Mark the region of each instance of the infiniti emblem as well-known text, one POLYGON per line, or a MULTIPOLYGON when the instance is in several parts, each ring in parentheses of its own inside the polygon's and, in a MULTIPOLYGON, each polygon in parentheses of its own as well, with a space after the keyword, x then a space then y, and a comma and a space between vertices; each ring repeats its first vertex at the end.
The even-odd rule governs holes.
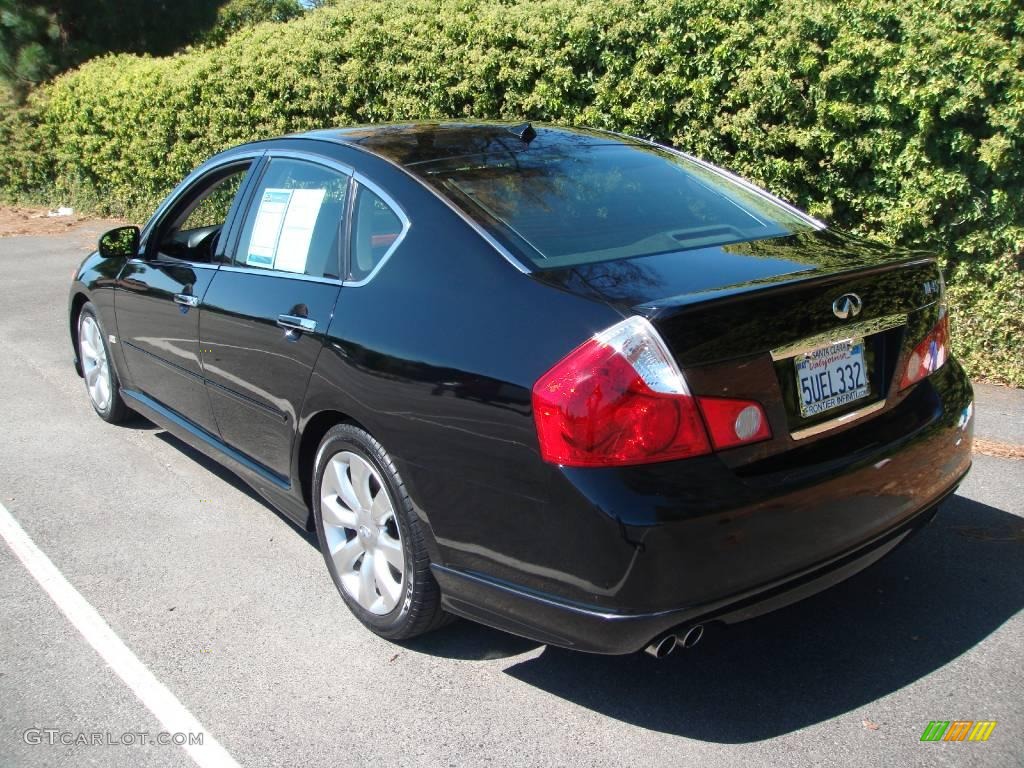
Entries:
POLYGON ((841 296, 834 301, 832 305, 833 314, 840 319, 848 319, 856 316, 861 312, 862 304, 860 297, 853 293, 848 293, 841 296))

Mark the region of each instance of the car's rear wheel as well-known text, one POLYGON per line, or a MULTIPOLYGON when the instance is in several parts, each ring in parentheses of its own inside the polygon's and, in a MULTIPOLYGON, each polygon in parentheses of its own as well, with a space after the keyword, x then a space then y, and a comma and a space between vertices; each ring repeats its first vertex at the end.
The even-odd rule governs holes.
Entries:
POLYGON ((118 379, 111 360, 104 333, 94 306, 90 301, 82 307, 78 320, 78 351, 86 387, 92 406, 98 415, 109 423, 119 423, 128 418, 130 412, 120 395, 118 379))
POLYGON ((313 502, 318 541, 330 574, 348 608, 370 630, 387 639, 404 639, 419 635, 443 623, 446 616, 440 605, 440 590, 429 569, 430 562, 424 541, 423 523, 419 519, 392 460, 378 441, 356 425, 340 424, 326 433, 317 454, 313 502))

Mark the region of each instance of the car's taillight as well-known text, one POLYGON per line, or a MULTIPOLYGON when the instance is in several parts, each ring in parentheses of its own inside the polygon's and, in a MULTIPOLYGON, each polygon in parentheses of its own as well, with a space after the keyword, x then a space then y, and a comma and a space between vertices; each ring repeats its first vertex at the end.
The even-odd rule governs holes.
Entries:
POLYGON ((944 307, 940 311, 940 318, 938 322, 920 343, 916 345, 909 358, 905 369, 901 377, 900 390, 904 389, 926 377, 940 368, 946 361, 949 355, 950 340, 949 335, 948 316, 944 307))
MULTIPOLYGON (((711 452, 712 446, 696 400, 691 394, 683 376, 654 327, 644 318, 634 315, 583 343, 542 376, 533 387, 533 408, 543 460, 567 466, 611 466, 647 463, 697 456, 711 452)), ((754 404, 758 412, 759 423, 749 436, 728 442, 723 428, 713 435, 715 447, 726 447, 770 436, 759 404, 708 398, 715 415, 713 423, 718 428, 726 417, 718 405, 732 402, 730 429, 750 432, 751 414, 742 410, 754 404)))

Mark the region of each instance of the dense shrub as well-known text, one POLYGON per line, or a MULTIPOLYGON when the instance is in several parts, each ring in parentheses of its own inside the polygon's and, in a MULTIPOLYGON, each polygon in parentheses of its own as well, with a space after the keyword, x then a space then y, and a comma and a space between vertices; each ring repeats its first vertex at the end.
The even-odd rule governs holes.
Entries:
POLYGON ((27 107, 0 120, 0 188, 9 196, 37 193, 94 200, 104 211, 141 216, 185 173, 215 150, 258 137, 333 124, 462 116, 541 120, 609 128, 669 142, 740 172, 833 224, 901 245, 931 249, 945 256, 960 352, 972 373, 1024 385, 1024 274, 1024 7, 1016 0, 669 0, 655 4, 628 0, 486 0, 346 0, 285 24, 265 24, 236 33, 221 48, 198 50, 162 59, 115 56, 98 59, 34 94, 27 107))
POLYGON ((232 35, 244 28, 266 21, 285 22, 302 15, 304 9, 299 0, 227 0, 217 10, 217 18, 212 28, 198 36, 200 43, 207 45, 221 45, 232 35))

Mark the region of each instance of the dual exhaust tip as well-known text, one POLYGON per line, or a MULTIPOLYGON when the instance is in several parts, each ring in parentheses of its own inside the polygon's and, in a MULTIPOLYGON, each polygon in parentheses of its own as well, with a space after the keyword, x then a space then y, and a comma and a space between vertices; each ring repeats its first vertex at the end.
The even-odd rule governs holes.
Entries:
POLYGON ((674 633, 669 633, 656 639, 646 646, 644 652, 656 659, 661 659, 665 658, 678 648, 691 648, 697 645, 703 637, 704 631, 703 625, 697 624, 687 629, 681 636, 674 633))

